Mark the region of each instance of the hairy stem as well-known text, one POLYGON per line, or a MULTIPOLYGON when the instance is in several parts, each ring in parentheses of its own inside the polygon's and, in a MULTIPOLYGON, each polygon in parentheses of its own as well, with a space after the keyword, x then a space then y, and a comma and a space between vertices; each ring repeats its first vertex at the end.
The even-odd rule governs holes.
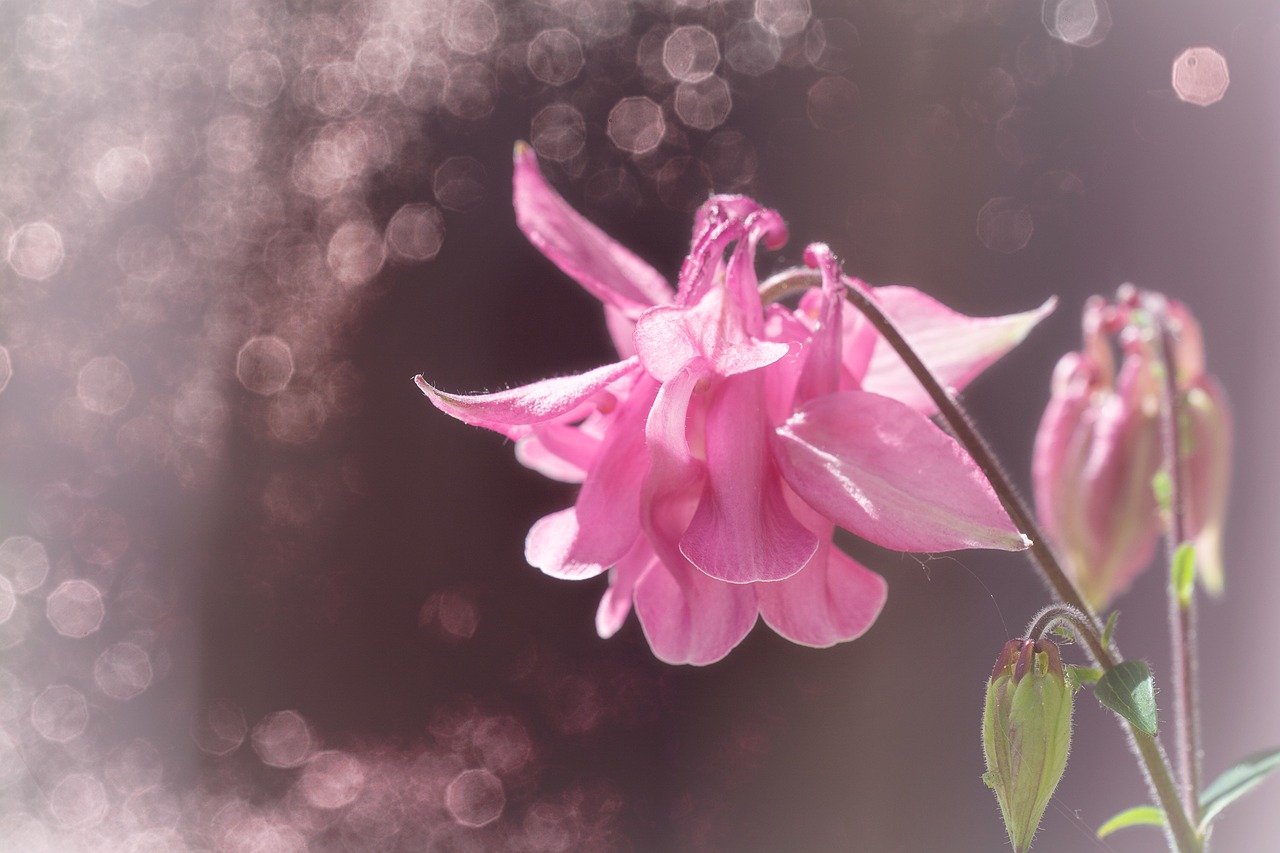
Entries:
MULTIPOLYGON (((1169 621, 1174 674, 1173 687, 1175 709, 1176 754, 1184 809, 1193 820, 1199 820, 1199 736, 1196 709, 1196 661, 1194 637, 1195 603, 1194 592, 1184 601, 1171 583, 1169 590, 1169 621)), ((1188 540, 1186 516, 1186 485, 1182 460, 1182 440, 1178 401, 1177 367, 1173 340, 1164 298, 1153 294, 1144 294, 1143 307, 1150 313, 1153 323, 1153 342, 1163 373, 1163 388, 1160 397, 1160 417, 1164 463, 1169 485, 1169 521, 1166 540, 1168 559, 1172 561, 1178 547, 1188 540)))
MULTIPOLYGON (((1073 623, 1089 647, 1096 663, 1105 671, 1122 660, 1117 649, 1102 646, 1100 623, 1049 547, 1047 536, 965 411, 925 365, 908 342, 860 283, 846 279, 846 296, 896 352, 929 395, 953 435, 961 443, 990 482, 1016 527, 1031 539, 1029 555, 1058 600, 1078 614, 1079 625, 1073 623)), ((1184 809, 1167 760, 1157 741, 1125 720, 1124 724, 1152 791, 1166 816, 1171 843, 1177 853, 1203 853, 1203 842, 1195 828, 1190 812, 1184 809)), ((763 301, 770 302, 821 285, 821 277, 815 270, 791 269, 765 280, 760 289, 763 301)))

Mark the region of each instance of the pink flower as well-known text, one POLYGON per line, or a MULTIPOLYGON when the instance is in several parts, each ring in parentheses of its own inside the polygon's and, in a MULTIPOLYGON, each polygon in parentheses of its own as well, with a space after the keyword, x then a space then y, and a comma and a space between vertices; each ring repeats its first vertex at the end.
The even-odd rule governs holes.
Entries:
MULTIPOLYGON (((535 522, 525 542, 528 562, 555 577, 580 580, 608 571, 611 580, 597 613, 597 631, 604 638, 616 633, 633 606, 654 653, 664 661, 703 664, 720 659, 744 637, 759 616, 780 634, 799 643, 822 647, 859 636, 873 623, 885 600, 885 582, 831 545, 836 524, 885 547, 916 551, 1025 546, 985 479, 956 442, 932 424, 927 396, 874 332, 842 299, 846 281, 825 246, 811 246, 805 259, 821 271, 823 286, 806 294, 797 310, 762 304, 753 260, 760 245, 776 249, 787 237, 779 215, 742 196, 714 196, 696 215, 693 245, 673 294, 655 271, 573 211, 546 183, 529 148, 517 146, 514 199, 518 223, 530 240, 602 302, 621 360, 591 371, 491 394, 451 395, 415 380, 438 408, 468 423, 492 429, 515 440, 519 461, 554 478, 583 484, 575 505, 535 522)), ((1049 309, 982 321, 962 317, 910 288, 881 288, 875 293, 947 385, 960 387, 1016 343, 1049 309)))
MULTIPOLYGON (((1032 472, 1038 511, 1045 528, 1064 550, 1068 569, 1090 605, 1101 610, 1125 590, 1151 561, 1161 526, 1161 513, 1153 483, 1164 464, 1159 411, 1165 389, 1151 337, 1155 332, 1149 312, 1139 309, 1137 292, 1125 287, 1115 304, 1094 296, 1084 306, 1082 351, 1066 354, 1055 368, 1051 396, 1036 437, 1032 472), (1112 348, 1118 344, 1121 358, 1118 372, 1112 348)), ((1159 304, 1173 334, 1179 416, 1183 425, 1185 502, 1188 535, 1196 540, 1197 573, 1210 593, 1222 591, 1221 525, 1225 509, 1231 445, 1230 415, 1220 386, 1204 372, 1204 352, 1198 324, 1182 304, 1147 294, 1159 304)))

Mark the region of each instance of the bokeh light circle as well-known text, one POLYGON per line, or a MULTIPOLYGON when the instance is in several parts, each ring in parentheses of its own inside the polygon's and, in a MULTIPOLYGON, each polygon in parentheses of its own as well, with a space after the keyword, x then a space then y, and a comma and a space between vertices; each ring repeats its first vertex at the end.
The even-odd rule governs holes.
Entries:
POLYGON ((634 154, 644 154, 656 148, 663 139, 666 127, 661 108, 650 98, 642 96, 623 98, 610 111, 607 124, 609 138, 619 149, 634 154))
POLYGON ((1225 57, 1211 47, 1200 46, 1186 49, 1174 61, 1172 71, 1172 87, 1180 100, 1199 106, 1208 106, 1218 102, 1224 97, 1230 81, 1229 71, 1225 57))
POLYGON ((30 717, 33 728, 42 737, 51 742, 65 743, 81 735, 87 727, 90 717, 88 704, 83 694, 69 685, 54 685, 41 692, 32 703, 30 717))
POLYGON ((254 728, 252 734, 252 747, 264 764, 279 768, 292 768, 303 764, 312 752, 312 737, 310 729, 305 720, 298 712, 289 710, 272 713, 263 718, 254 728))
POLYGON ((278 393, 286 388, 294 372, 294 366, 291 349, 285 341, 275 335, 254 336, 242 345, 237 355, 235 372, 237 378, 245 389, 262 396, 270 396, 278 393))
POLYGON ((1006 255, 1023 249, 1030 240, 1035 227, 1030 209, 1025 203, 1014 198, 1001 196, 990 199, 979 211, 977 219, 977 234, 984 247, 1006 255))
POLYGON ((50 278, 62 267, 65 251, 61 233, 48 222, 35 222, 22 225, 9 238, 7 252, 8 265, 21 277, 38 281, 50 278))
POLYGON ((448 784, 445 794, 445 804, 450 814, 458 824, 468 827, 482 827, 494 822, 501 816, 506 804, 505 789, 500 779, 488 769, 471 769, 462 772, 448 784))
POLYGON ((105 617, 105 606, 101 592, 90 582, 83 580, 69 580, 60 584, 48 597, 46 609, 48 620, 59 634, 72 638, 81 638, 93 633, 100 628, 105 617))
POLYGON ((580 73, 585 61, 581 42, 571 31, 561 28, 551 28, 540 31, 528 44, 526 61, 529 71, 539 80, 549 85, 558 86, 570 82, 580 73))
POLYGON ((710 30, 698 25, 687 25, 676 28, 664 41, 662 53, 662 62, 667 73, 676 80, 692 83, 705 79, 713 74, 720 60, 720 49, 716 37, 710 30))
POLYGON ((581 112, 570 104, 552 104, 540 110, 532 119, 529 140, 539 155, 547 159, 560 162, 572 159, 582 152, 586 143, 586 126, 581 112))

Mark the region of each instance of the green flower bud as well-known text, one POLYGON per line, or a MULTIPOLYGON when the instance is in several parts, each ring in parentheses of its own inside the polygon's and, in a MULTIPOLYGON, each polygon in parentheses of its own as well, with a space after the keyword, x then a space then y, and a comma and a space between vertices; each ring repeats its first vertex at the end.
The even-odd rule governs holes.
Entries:
POLYGON ((1000 654, 988 685, 983 722, 983 743, 987 769, 984 780, 996 794, 1010 840, 1016 853, 1028 850, 1049 801, 1065 769, 1070 743, 1072 691, 1067 683, 1057 647, 1052 641, 1021 639, 1008 642, 1000 654))

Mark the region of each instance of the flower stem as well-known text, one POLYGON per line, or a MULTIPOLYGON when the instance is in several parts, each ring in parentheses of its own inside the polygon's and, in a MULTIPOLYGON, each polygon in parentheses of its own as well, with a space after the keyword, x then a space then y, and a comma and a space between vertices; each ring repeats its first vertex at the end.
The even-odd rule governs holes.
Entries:
MULTIPOLYGON (((846 296, 896 352, 929 395, 951 431, 986 476, 1016 526, 1032 540, 1028 552, 1057 599, 1077 614, 1078 624, 1072 623, 1083 637, 1098 665, 1105 671, 1122 660, 1113 643, 1109 649, 1101 643, 1101 625, 1049 547, 1047 536, 965 411, 932 374, 890 319, 884 314, 861 283, 846 279, 846 296)), ((1203 853, 1203 843, 1188 812, 1182 807, 1167 759, 1156 740, 1126 721, 1124 725, 1143 767, 1152 792, 1166 815, 1171 844, 1178 853, 1203 853)), ((788 270, 771 277, 760 286, 761 297, 767 303, 822 284, 818 272, 801 268, 788 270)))
MULTIPOLYGON (((1194 637, 1195 608, 1194 591, 1184 599, 1171 583, 1169 590, 1169 620, 1174 673, 1173 686, 1178 765, 1183 807, 1193 820, 1199 820, 1199 736, 1196 709, 1196 661, 1194 637)), ((1166 540, 1168 556, 1171 562, 1179 546, 1188 540, 1186 516, 1186 486, 1181 452, 1182 439, 1178 408, 1177 367, 1173 340, 1164 298, 1155 294, 1143 294, 1142 304, 1151 317, 1153 328, 1153 344, 1162 368, 1164 385, 1159 407, 1164 461, 1169 483, 1169 521, 1166 540)))

